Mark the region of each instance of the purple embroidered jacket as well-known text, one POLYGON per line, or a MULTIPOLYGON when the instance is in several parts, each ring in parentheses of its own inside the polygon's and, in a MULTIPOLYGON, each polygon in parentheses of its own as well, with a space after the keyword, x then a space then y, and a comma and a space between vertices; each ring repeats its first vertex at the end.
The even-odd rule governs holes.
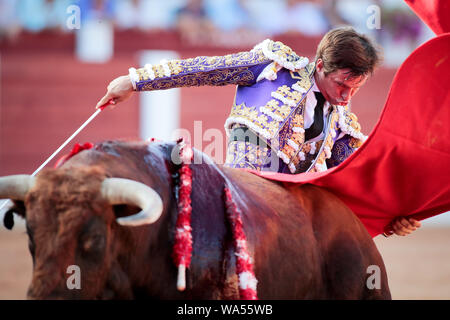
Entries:
POLYGON ((140 69, 130 68, 130 76, 137 91, 157 90, 181 87, 207 85, 219 86, 232 84, 237 85, 236 94, 230 115, 224 124, 228 135, 237 127, 246 127, 263 141, 262 144, 230 139, 228 143, 226 165, 239 168, 246 167, 258 170, 267 170, 288 173, 322 171, 337 165, 346 159, 366 138, 362 133, 356 116, 343 106, 333 106, 325 124, 325 136, 323 140, 314 142, 305 142, 304 117, 306 95, 313 85, 314 63, 308 63, 308 59, 299 56, 284 44, 267 39, 249 51, 223 56, 206 57, 204 56, 183 60, 162 61, 157 65, 147 65, 140 69))

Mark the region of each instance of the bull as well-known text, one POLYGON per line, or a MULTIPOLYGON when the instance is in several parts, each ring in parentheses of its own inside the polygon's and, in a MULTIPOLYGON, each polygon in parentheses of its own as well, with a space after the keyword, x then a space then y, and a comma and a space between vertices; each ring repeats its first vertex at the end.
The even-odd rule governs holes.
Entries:
POLYGON ((177 143, 106 141, 75 155, 57 169, 44 169, 37 177, 25 176, 0 177, 0 198, 14 199, 14 212, 25 219, 33 265, 32 280, 27 293, 29 299, 131 299, 146 298, 169 299, 239 299, 238 280, 231 227, 226 218, 222 185, 231 186, 236 206, 242 214, 242 221, 257 282, 258 299, 391 299, 384 263, 372 239, 358 218, 336 196, 321 188, 310 185, 288 187, 241 170, 228 168, 214 163, 204 153, 193 150, 201 163, 191 165, 193 178, 191 194, 192 258, 186 274, 186 288, 183 292, 176 289, 177 273, 172 257, 177 215, 178 164, 172 160, 177 143), (80 289, 69 289, 67 285, 67 267, 77 265, 80 271, 80 289), (378 286, 369 286, 370 266, 378 266, 378 286))

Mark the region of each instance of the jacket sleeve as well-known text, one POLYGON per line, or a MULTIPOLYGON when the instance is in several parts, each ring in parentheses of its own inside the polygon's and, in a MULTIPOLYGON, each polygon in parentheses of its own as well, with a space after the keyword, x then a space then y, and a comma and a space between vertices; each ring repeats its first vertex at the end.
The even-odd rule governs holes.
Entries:
POLYGON ((219 86, 231 84, 238 85, 251 85, 255 83, 260 72, 272 61, 263 54, 262 49, 221 56, 203 56, 182 60, 162 60, 160 64, 152 65, 148 64, 139 69, 130 68, 130 77, 133 83, 135 90, 142 91, 161 90, 180 87, 201 86, 205 85, 214 86, 219 86))
POLYGON ((310 61, 305 57, 299 56, 289 47, 278 41, 274 41, 267 39, 255 46, 252 50, 223 56, 214 56, 210 57, 204 56, 182 60, 161 61, 160 64, 154 65, 147 64, 141 69, 130 68, 130 78, 136 91, 145 91, 169 89, 178 87, 201 86, 205 85, 216 86, 220 86, 229 84, 240 85, 251 85, 264 78, 271 80, 276 79, 276 72, 281 68, 285 68, 291 71, 298 71, 307 65, 310 61))

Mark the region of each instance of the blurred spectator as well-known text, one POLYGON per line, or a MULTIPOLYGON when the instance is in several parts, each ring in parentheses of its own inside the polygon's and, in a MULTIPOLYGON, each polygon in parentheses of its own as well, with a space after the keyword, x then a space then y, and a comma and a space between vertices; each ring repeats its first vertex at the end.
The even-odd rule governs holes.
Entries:
POLYGON ((205 8, 207 16, 214 26, 212 38, 212 44, 224 47, 247 47, 263 39, 263 35, 259 32, 250 28, 250 15, 243 0, 205 0, 205 8))
POLYGON ((206 14, 213 24, 217 28, 221 31, 235 31, 239 29, 244 29, 248 24, 249 18, 248 14, 244 8, 239 0, 205 0, 204 3, 206 14))
POLYGON ((48 5, 47 10, 48 8, 48 13, 47 28, 59 31, 68 31, 66 32, 72 31, 67 28, 66 24, 68 16, 67 9, 68 7, 76 2, 72 0, 54 0, 50 1, 47 1, 48 5))
POLYGON ((250 20, 249 25, 253 30, 257 30, 270 37, 276 35, 287 32, 286 14, 287 8, 287 0, 246 0, 242 3, 248 11, 250 20))
POLYGON ((17 19, 17 13, 16 8, 17 0, 0 0, 0 41, 5 38, 9 40, 14 40, 19 33, 21 29, 20 23, 17 19))
POLYGON ((345 25, 350 25, 350 22, 345 19, 338 11, 338 0, 324 0, 322 5, 324 14, 327 18, 330 25, 330 28, 332 28, 345 25))
POLYGON ((190 44, 195 45, 208 43, 211 39, 211 36, 214 32, 214 26, 211 21, 207 17, 204 5, 203 0, 188 0, 185 6, 178 10, 177 15, 177 29, 180 34, 182 41, 185 41, 190 44))
POLYGON ((386 4, 384 8, 383 13, 381 16, 381 25, 388 30, 393 39, 399 41, 405 40, 407 41, 416 42, 420 35, 422 30, 422 22, 418 20, 414 13, 410 10, 405 7, 399 6, 393 6, 391 2, 384 1, 386 4))
POLYGON ((120 1, 115 1, 113 11, 114 18, 116 27, 121 30, 131 29, 137 27, 139 14, 138 10, 139 2, 138 0, 124 0, 120 1))
POLYGON ((114 6, 115 0, 78 0, 73 2, 79 6, 81 11, 81 19, 82 23, 87 20, 91 21, 98 20, 96 21, 103 20, 108 20, 112 21, 114 17, 114 6))
POLYGON ((378 32, 378 40, 384 48, 385 56, 384 65, 390 67, 396 67, 401 64, 410 53, 412 51, 418 46, 421 40, 421 36, 424 32, 425 26, 415 15, 405 3, 396 3, 392 1, 380 1, 383 6, 383 11, 381 15, 381 27, 384 32, 378 32))
POLYGON ((209 45, 227 47, 236 47, 245 44, 253 43, 255 34, 246 26, 249 19, 246 10, 241 4, 240 0, 188 0, 185 6, 178 11, 178 18, 177 29, 181 36, 182 40, 192 45, 209 45))
POLYGON ((39 32, 43 30, 47 27, 47 22, 48 18, 49 8, 48 4, 46 0, 19 0, 17 5, 17 9, 16 11, 18 20, 20 24, 25 30, 33 32, 39 32))
POLYGON ((104 63, 108 61, 112 58, 114 50, 114 28, 113 24, 114 18, 114 0, 79 0, 78 4, 81 11, 81 28, 75 33, 76 37, 76 42, 75 49, 77 58, 83 62, 94 63, 104 63))
POLYGON ((323 11, 322 1, 288 0, 288 7, 286 13, 286 19, 288 26, 288 31, 298 32, 308 36, 314 37, 323 35, 331 28, 328 20, 323 11))
POLYGON ((377 1, 371 0, 334 0, 337 13, 346 21, 348 21, 348 24, 354 27, 357 31, 365 34, 370 33, 374 33, 375 31, 367 28, 367 20, 370 14, 367 11, 368 8, 373 5, 378 5, 377 1))
POLYGON ((154 29, 152 30, 162 29, 166 30, 175 28, 177 23, 177 11, 181 8, 186 4, 186 0, 140 0, 138 6, 138 25, 140 29, 145 30, 154 29))

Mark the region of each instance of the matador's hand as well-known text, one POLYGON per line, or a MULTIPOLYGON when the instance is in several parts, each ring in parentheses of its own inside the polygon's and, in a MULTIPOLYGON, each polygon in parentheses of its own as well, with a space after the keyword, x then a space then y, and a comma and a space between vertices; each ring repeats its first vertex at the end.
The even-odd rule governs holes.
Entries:
POLYGON ((420 222, 412 218, 404 217, 396 217, 391 223, 392 228, 394 233, 400 236, 405 236, 411 233, 421 226, 420 222))
POLYGON ((133 86, 130 79, 128 75, 126 76, 121 76, 115 79, 108 85, 106 94, 97 104, 96 109, 99 108, 110 100, 112 100, 111 104, 115 105, 120 102, 124 101, 132 95, 133 91, 133 86))

